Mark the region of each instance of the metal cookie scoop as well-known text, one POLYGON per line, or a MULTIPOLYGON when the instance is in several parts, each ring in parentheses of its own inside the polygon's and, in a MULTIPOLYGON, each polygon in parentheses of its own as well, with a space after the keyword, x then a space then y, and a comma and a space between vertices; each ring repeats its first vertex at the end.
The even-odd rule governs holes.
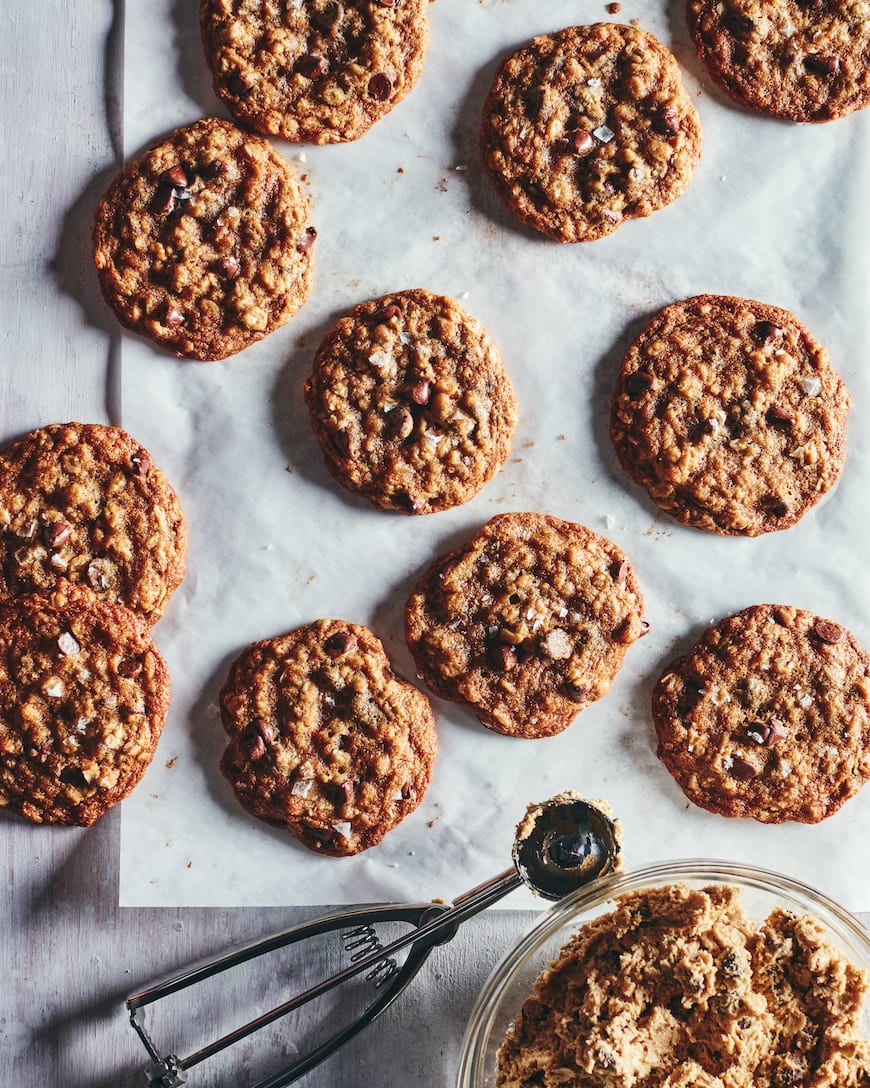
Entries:
POLYGON ((556 900, 618 867, 620 847, 616 826, 600 805, 568 792, 529 808, 517 831, 511 868, 458 897, 453 904, 393 904, 343 912, 268 937, 181 972, 131 995, 126 1002, 131 1022, 153 1062, 145 1071, 147 1084, 161 1088, 175 1088, 186 1081, 185 1071, 278 1019, 315 1000, 362 973, 370 984, 368 1005, 353 1021, 282 1071, 259 1082, 251 1088, 284 1088, 316 1066, 380 1015, 408 986, 433 948, 452 939, 461 923, 524 884, 546 899, 556 900), (162 1057, 140 1019, 142 1008, 254 958, 338 930, 352 961, 348 967, 184 1058, 171 1054, 162 1057), (411 931, 384 944, 374 927, 378 923, 410 923, 411 931), (409 950, 400 966, 394 954, 409 950))

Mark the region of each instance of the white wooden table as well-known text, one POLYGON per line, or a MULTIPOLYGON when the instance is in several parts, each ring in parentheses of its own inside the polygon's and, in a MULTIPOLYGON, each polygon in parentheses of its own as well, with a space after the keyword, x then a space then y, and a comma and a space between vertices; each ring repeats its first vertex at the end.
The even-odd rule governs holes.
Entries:
MULTIPOLYGON (((113 101, 109 62, 118 46, 120 0, 78 2, 5 0, 3 147, 0 164, 5 215, 0 241, 4 358, 0 373, 0 439, 4 442, 38 425, 73 419, 117 423, 117 394, 110 377, 121 334, 99 296, 90 256, 90 225, 96 204, 120 160, 110 130, 119 105, 113 101)), ((89 830, 39 827, 0 813, 0 847, 4 861, 0 931, 0 1082, 17 1088, 144 1085, 145 1054, 127 1023, 122 1000, 131 989, 174 966, 284 927, 312 913, 287 909, 123 909, 118 907, 119 812, 113 812, 89 830)), ((451 945, 435 951, 410 991, 379 1022, 303 1082, 306 1086, 403 1088, 417 1084, 438 1088, 453 1084, 462 1035, 472 1003, 491 967, 530 921, 530 915, 503 911, 470 922, 451 945)), ((205 1065, 190 1078, 193 1085, 247 1084, 264 1057, 250 1040, 236 1047, 217 1075, 205 1065)), ((246 1008, 269 971, 266 966, 237 985, 228 984, 199 1020, 207 1041, 211 1018, 246 1008)), ((292 1052, 292 1040, 273 1053, 276 1064, 292 1052)))
MULTIPOLYGON (((69 420, 118 423, 111 373, 121 334, 99 295, 90 254, 90 230, 95 206, 120 162, 109 128, 119 105, 111 99, 110 60, 118 44, 120 0, 71 3, 6 0, 5 17, 3 144, 0 167, 5 215, 0 241, 0 297, 2 301, 4 361, 0 371, 0 441, 5 442, 38 425, 69 420)), ((4 877, 0 894, 0 1083, 25 1088, 62 1085, 66 1088, 124 1088, 145 1083, 146 1054, 127 1022, 123 1002, 129 991, 174 967, 287 926, 313 913, 278 909, 135 909, 117 907, 120 813, 116 810, 88 830, 33 826, 14 816, 0 812, 0 844, 4 877)), ((531 918, 516 912, 501 912, 470 923, 448 948, 435 951, 408 993, 369 1030, 302 1082, 309 1088, 424 1085, 435 1088, 453 1084, 463 1030, 472 1003, 490 969, 531 918)), ((270 1069, 253 1042, 236 1046, 225 1065, 200 1067, 190 1077, 193 1085, 246 1084, 248 1071, 270 1069)), ((266 965, 238 985, 225 987, 214 1015, 247 1008, 268 970, 266 965)), ((293 1051, 273 1049, 273 1070, 293 1051)))

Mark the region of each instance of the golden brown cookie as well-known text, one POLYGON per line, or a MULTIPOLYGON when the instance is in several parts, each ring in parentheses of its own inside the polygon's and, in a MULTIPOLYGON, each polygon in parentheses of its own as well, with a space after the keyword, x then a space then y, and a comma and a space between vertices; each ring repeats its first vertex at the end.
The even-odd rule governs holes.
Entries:
POLYGON ((110 187, 98 209, 94 229, 94 254, 102 292, 122 324, 179 356, 206 361, 219 360, 243 350, 284 324, 304 303, 311 288, 312 247, 317 231, 312 225, 309 199, 286 162, 266 141, 218 118, 208 118, 177 130, 131 162, 110 187))
POLYGON ((865 0, 688 0, 686 17, 700 57, 717 84, 735 101, 753 110, 799 122, 826 122, 865 107, 870 103, 870 4, 865 0))
POLYGON ((420 76, 428 40, 427 0, 200 0, 200 23, 206 58, 212 73, 215 92, 239 121, 263 134, 281 136, 288 140, 324 144, 357 139, 406 95, 420 76))
POLYGON ((157 621, 184 574, 186 535, 184 518, 177 496, 146 450, 121 428, 72 422, 43 427, 22 437, 0 452, 0 597, 50 591, 61 578, 88 585, 99 598, 126 605, 151 625, 157 621))
POLYGON ((870 778, 870 658, 851 633, 837 623, 793 607, 762 605, 747 608, 708 629, 690 653, 670 664, 653 690, 652 713, 658 737, 658 755, 690 800, 706 810, 730 817, 751 817, 766 824, 793 821, 816 823, 837 811, 870 778))
POLYGON ((696 890, 678 883, 618 896, 613 909, 581 927, 537 979, 498 1053, 497 1088, 707 1088, 797 1088, 801 1086, 865 1088, 870 1072, 861 1018, 868 982, 814 919, 776 909, 760 924, 746 916, 738 887, 719 884, 696 890))
POLYGON ((849 396, 826 353, 791 312, 759 302, 724 296, 702 295, 669 305, 651 320, 624 358, 611 407, 611 434, 621 465, 663 509, 683 523, 722 534, 752 536, 793 526, 836 482, 845 457, 849 396))
POLYGON ((418 289, 395 293, 362 303, 336 325, 320 345, 304 393, 313 427, 321 444, 328 468, 340 483, 383 508, 413 515, 443 510, 469 500, 506 461, 517 416, 512 386, 499 352, 486 330, 451 299, 418 289))
POLYGON ((643 598, 632 568, 619 547, 584 527, 546 515, 519 513, 500 515, 490 520, 469 542, 436 560, 421 576, 405 608, 406 637, 422 678, 439 696, 469 705, 487 728, 509 735, 533 739, 553 735, 568 727, 578 712, 607 692, 629 645, 648 628, 641 619, 643 598))
POLYGON ((562 242, 590 241, 608 235, 629 219, 646 217, 682 194, 701 155, 701 132, 697 113, 684 87, 675 57, 649 33, 631 26, 603 23, 570 27, 555 34, 539 36, 512 54, 500 67, 485 104, 481 133, 482 157, 502 201, 524 223, 562 242))
POLYGON ((146 625, 128 609, 98 598, 90 589, 61 581, 49 591, 0 602, 0 803, 36 822, 89 825, 133 790, 151 761, 166 717, 170 699, 168 671, 146 625))
POLYGON ((380 641, 365 627, 335 620, 321 620, 282 636, 252 644, 234 662, 220 697, 222 720, 230 740, 220 765, 243 807, 259 819, 286 829, 309 849, 334 856, 348 856, 372 847, 420 804, 431 779, 437 743, 433 716, 426 696, 394 674, 380 641))

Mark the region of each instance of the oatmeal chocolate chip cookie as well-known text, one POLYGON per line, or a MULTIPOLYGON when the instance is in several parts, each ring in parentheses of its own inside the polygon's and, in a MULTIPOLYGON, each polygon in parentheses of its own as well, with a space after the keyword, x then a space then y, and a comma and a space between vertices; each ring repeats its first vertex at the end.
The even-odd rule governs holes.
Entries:
POLYGON ((748 108, 798 122, 826 122, 865 107, 870 103, 870 3, 863 0, 687 0, 688 23, 700 57, 717 84, 733 99, 748 108))
POLYGON ((427 0, 200 0, 200 23, 207 61, 212 73, 215 92, 238 120, 264 134, 280 136, 288 140, 324 144, 358 139, 375 122, 387 114, 412 88, 421 74, 428 39, 427 0))
POLYGON ((527 738, 547 737, 568 728, 577 713, 607 692, 629 645, 645 632, 647 626, 641 618, 642 595, 631 566, 617 546, 584 527, 546 515, 517 513, 495 516, 467 543, 437 560, 424 572, 405 607, 406 637, 422 678, 439 696, 468 704, 486 726, 500 733, 527 738))
POLYGON ((63 581, 45 593, 27 595, 0 603, 0 803, 36 822, 88 826, 131 792, 151 762, 168 710, 170 698, 168 671, 146 625, 128 609, 98 598, 90 589, 63 581))
POLYGON ((381 643, 367 628, 336 620, 321 620, 282 636, 252 644, 234 663, 220 697, 222 720, 230 740, 220 765, 243 807, 259 819, 288 831, 309 849, 335 856, 351 856, 375 845, 421 803, 431 777, 436 750, 435 722, 426 696, 394 674, 381 643))
POLYGON ((816 823, 837 811, 870 778, 870 658, 853 636, 839 624, 791 607, 763 605, 748 608, 709 628, 691 652, 670 664, 653 691, 652 712, 658 738, 658 755, 691 801, 707 810, 729 817, 751 817, 766 824, 793 821, 816 823))
POLYGON ((186 541, 185 520, 177 496, 146 450, 121 428, 74 422, 47 426, 29 433, 0 452, 0 598, 51 590, 61 578, 87 585, 100 598, 127 606, 150 625, 157 621, 183 576, 186 541))
POLYGON ((181 357, 210 361, 222 359, 246 348, 285 323, 304 303, 310 291, 312 251, 316 230, 311 224, 309 200, 292 171, 265 139, 245 133, 229 122, 211 117, 179 129, 132 162, 112 184, 99 207, 94 228, 94 254, 102 292, 122 324, 181 357))
POLYGON ((697 888, 674 884, 620 895, 610 911, 587 923, 567 942, 538 978, 498 1052, 497 1088, 740 1088, 795 1088, 799 1086, 866 1088, 870 1071, 861 1020, 867 982, 862 971, 847 960, 817 921, 776 908, 761 922, 747 916, 738 887, 729 884, 697 888))
POLYGON ((591 241, 611 233, 627 220, 646 216, 676 199, 685 189, 701 153, 701 132, 697 113, 683 85, 675 57, 650 34, 633 27, 606 23, 568 28, 558 33, 537 37, 506 60, 498 72, 485 104, 481 134, 483 159, 502 201, 522 222, 562 242, 591 241))
POLYGON ((653 318, 624 357, 611 407, 611 434, 621 465, 664 510, 683 523, 722 534, 754 536, 794 525, 834 484, 844 462, 849 395, 824 350, 790 312, 760 302, 722 296, 703 295, 670 305, 653 318))
POLYGON ((451 299, 418 289, 400 292, 362 303, 336 325, 320 346, 304 391, 313 427, 322 446, 328 469, 342 485, 364 496, 378 506, 408 514, 422 514, 446 509, 469 500, 506 461, 517 416, 513 390, 498 350, 484 328, 451 299))

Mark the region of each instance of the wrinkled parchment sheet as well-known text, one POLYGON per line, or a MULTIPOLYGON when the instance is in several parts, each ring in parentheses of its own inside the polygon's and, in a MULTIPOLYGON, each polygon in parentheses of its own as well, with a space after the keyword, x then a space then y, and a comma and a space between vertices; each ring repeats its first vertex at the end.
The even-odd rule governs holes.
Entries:
MULTIPOLYGON (((517 225, 497 201, 480 165, 477 138, 482 103, 499 60, 534 34, 609 18, 603 0, 437 0, 430 8, 431 42, 421 82, 394 111, 354 144, 321 148, 275 143, 309 185, 317 230, 314 290, 308 303, 288 325, 237 357, 215 364, 179 361, 130 334, 122 343, 122 423, 152 451, 181 496, 189 526, 188 574, 154 633, 171 669, 173 703, 154 763, 123 809, 121 897, 122 905, 311 905, 452 897, 508 866, 514 829, 527 804, 568 788, 609 800, 624 826, 627 865, 687 857, 726 858, 773 868, 811 883, 855 910, 870 910, 870 787, 819 826, 769 826, 721 818, 691 806, 656 757, 649 693, 668 660, 689 648, 709 622, 756 602, 790 603, 839 621, 870 646, 866 564, 870 489, 867 193, 870 189, 870 111, 824 126, 797 126, 741 111, 716 90, 700 67, 683 24, 683 5, 626 0, 618 19, 639 21, 674 49, 700 113, 705 150, 688 191, 673 205, 598 242, 564 247, 517 225), (224 739, 216 699, 230 663, 247 644, 325 616, 367 624, 382 639, 399 673, 415 676, 401 627, 404 602, 418 574, 433 557, 465 540, 496 512, 541 511, 584 524, 618 542, 637 568, 652 632, 630 648, 611 692, 558 737, 527 742, 489 732, 466 710, 433 698, 440 735, 435 777, 421 807, 374 849, 350 860, 319 857, 242 811, 218 769, 224 739), (793 310, 828 348, 853 397, 847 464, 837 489, 794 528, 758 539, 725 539, 676 525, 620 472, 607 432, 608 404, 621 355, 650 315, 667 303, 704 291, 753 297, 793 310), (301 387, 319 341, 338 317, 364 298, 413 286, 451 295, 487 326, 503 353, 522 409, 510 463, 470 503, 418 519, 382 512, 345 492, 327 475, 302 402, 301 387)), ((138 0, 127 7, 124 123, 127 157, 177 126, 222 111, 212 92, 191 0, 138 0)), ((503 902, 507 907, 541 904, 523 891, 503 902)))

